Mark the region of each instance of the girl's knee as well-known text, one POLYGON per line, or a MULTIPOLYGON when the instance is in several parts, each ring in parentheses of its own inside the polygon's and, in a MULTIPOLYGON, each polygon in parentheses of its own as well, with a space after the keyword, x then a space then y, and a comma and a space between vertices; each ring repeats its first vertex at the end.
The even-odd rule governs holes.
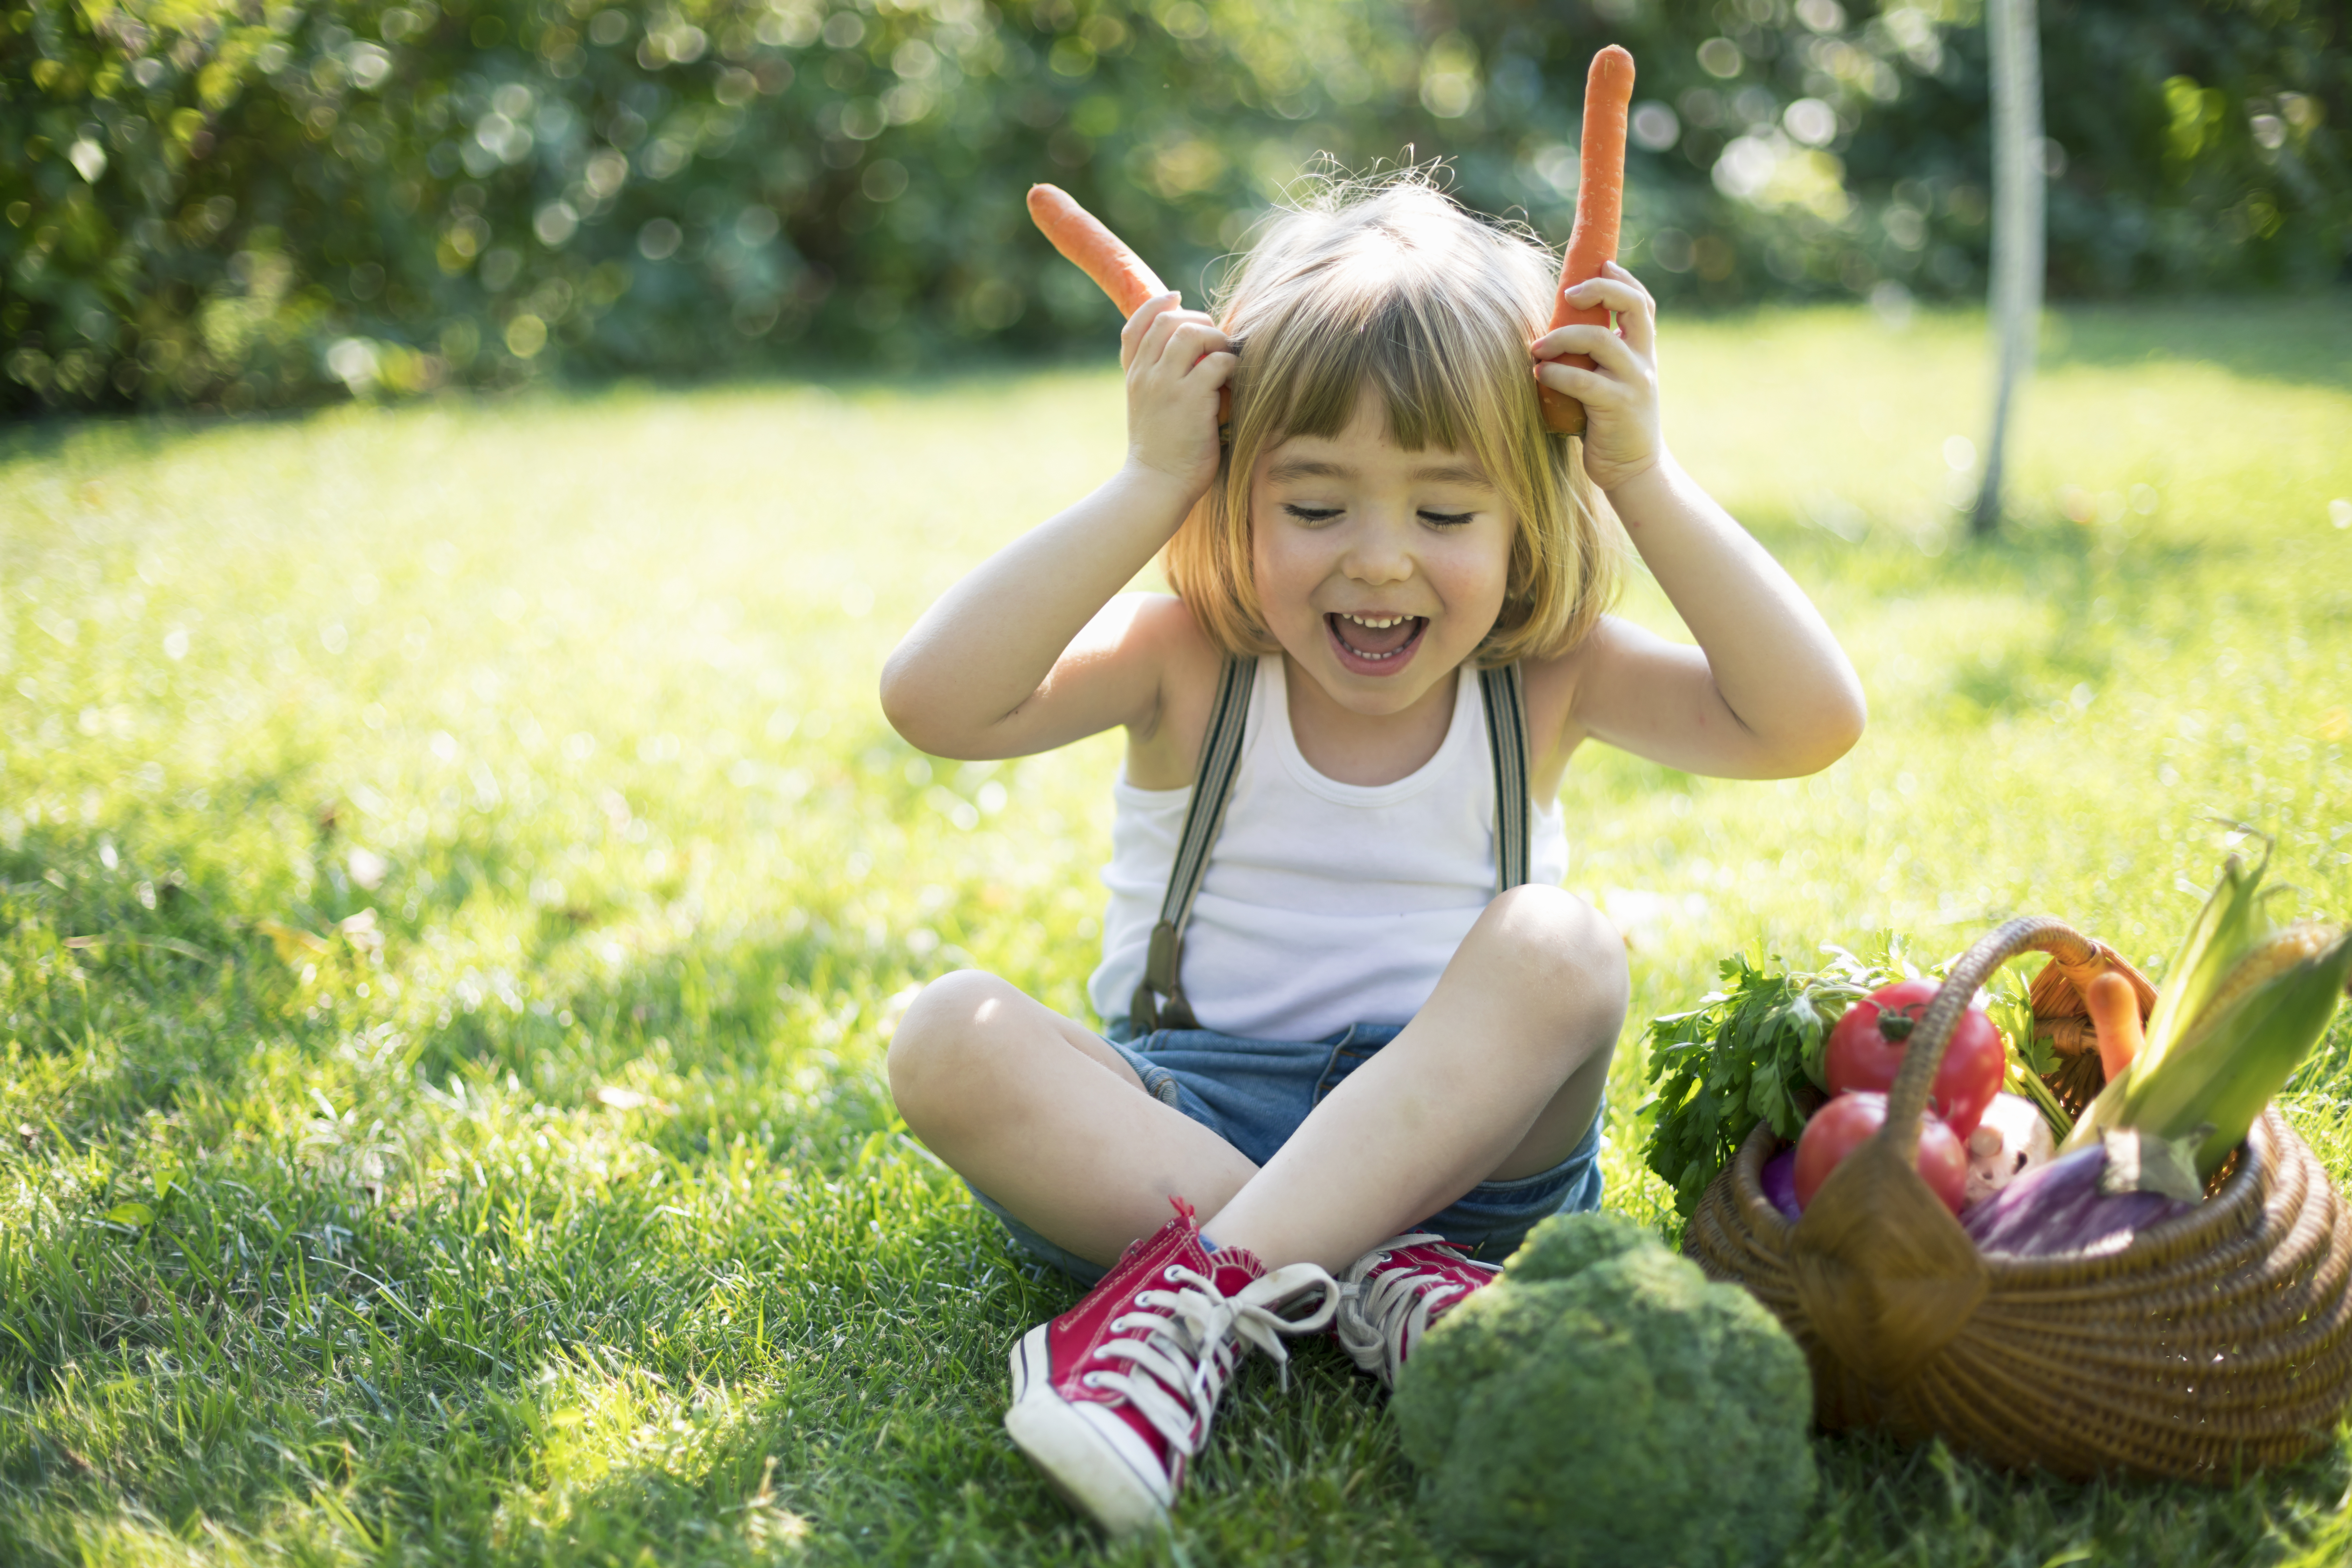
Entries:
POLYGON ((1630 975, 1622 936, 1604 916, 1576 896, 1554 886, 1527 885, 1508 890, 1490 901, 1473 931, 1472 940, 1482 942, 1529 985, 1555 1005, 1606 1021, 1612 1037, 1630 999, 1630 975))
POLYGON ((887 1049, 886 1070, 900 1114, 917 1130, 941 1106, 952 1106, 960 1097, 959 1085, 978 1042, 991 1025, 1024 998, 1016 987, 986 971, 968 970, 948 973, 926 985, 910 1003, 887 1049))
POLYGON ((1509 889, 1490 901, 1477 924, 1480 930, 1538 963, 1571 964, 1590 973, 1626 973, 1623 937, 1609 921, 1582 899, 1558 887, 1530 884, 1509 889))

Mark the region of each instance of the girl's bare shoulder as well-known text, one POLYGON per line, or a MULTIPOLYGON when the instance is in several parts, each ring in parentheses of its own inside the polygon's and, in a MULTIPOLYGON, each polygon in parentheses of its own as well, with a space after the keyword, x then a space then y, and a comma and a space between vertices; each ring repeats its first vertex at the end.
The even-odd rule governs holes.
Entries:
POLYGON ((1530 746, 1538 784, 1548 776, 1555 783, 1570 754, 1589 734, 1578 717, 1580 700, 1622 648, 1626 626, 1614 616, 1602 615, 1580 641, 1556 654, 1527 660, 1523 663, 1530 746))
POLYGON ((1126 773, 1129 782, 1141 788, 1181 788, 1191 784, 1225 657, 1185 604, 1171 594, 1129 594, 1114 602, 1128 605, 1129 635, 1160 669, 1160 692, 1153 722, 1129 729, 1126 773))

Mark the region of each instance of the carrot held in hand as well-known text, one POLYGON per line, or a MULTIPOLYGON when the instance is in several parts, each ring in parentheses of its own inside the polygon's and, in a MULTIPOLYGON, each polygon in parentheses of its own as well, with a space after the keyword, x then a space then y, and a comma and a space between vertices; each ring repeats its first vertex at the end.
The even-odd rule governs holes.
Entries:
MULTIPOLYGON (((1621 46, 1610 45, 1597 53, 1590 67, 1580 155, 1580 180, 1573 227, 1566 251, 1550 330, 1571 324, 1607 325, 1610 314, 1604 308, 1570 309, 1564 299, 1566 289, 1601 275, 1603 264, 1615 257, 1620 237, 1628 117, 1635 72, 1633 56, 1621 46)), ((1547 428, 1562 434, 1581 434, 1587 421, 1582 405, 1549 386, 1539 386, 1540 404, 1547 428)), ((1563 355, 1557 363, 1591 369, 1594 363, 1588 355, 1563 355)))
POLYGON ((1041 184, 1033 186, 1027 196, 1028 209, 1037 226, 1065 258, 1079 267, 1109 298, 1123 316, 1129 316, 1149 299, 1166 290, 1164 285, 1143 261, 1098 220, 1056 186, 1041 184))
MULTIPOLYGON (((1038 228, 1066 258, 1080 268, 1110 299, 1123 317, 1130 316, 1148 300, 1168 289, 1135 252, 1069 195, 1052 184, 1037 184, 1028 192, 1027 207, 1038 228)), ((1223 427, 1230 419, 1231 388, 1219 388, 1218 424, 1223 427)))

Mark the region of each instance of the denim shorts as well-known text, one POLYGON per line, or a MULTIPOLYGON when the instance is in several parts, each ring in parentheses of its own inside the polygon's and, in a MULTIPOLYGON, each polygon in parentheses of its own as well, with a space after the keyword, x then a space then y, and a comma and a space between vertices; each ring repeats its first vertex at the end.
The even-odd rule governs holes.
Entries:
MULTIPOLYGON (((1400 1025, 1357 1025, 1317 1042, 1284 1042, 1250 1039, 1202 1029, 1155 1031, 1130 1040, 1121 1019, 1103 1037, 1131 1066, 1155 1098, 1197 1121, 1262 1167, 1334 1088, 1402 1031, 1400 1025)), ((1460 1200, 1411 1228, 1433 1232, 1464 1247, 1473 1258, 1498 1263, 1515 1250, 1532 1226, 1553 1214, 1599 1209, 1603 1185, 1599 1163, 1601 1114, 1600 1110, 1569 1157, 1551 1168, 1523 1178, 1481 1183, 1460 1200)), ((1038 1235, 976 1188, 974 1194, 1026 1252, 1089 1286, 1108 1272, 1038 1235)))

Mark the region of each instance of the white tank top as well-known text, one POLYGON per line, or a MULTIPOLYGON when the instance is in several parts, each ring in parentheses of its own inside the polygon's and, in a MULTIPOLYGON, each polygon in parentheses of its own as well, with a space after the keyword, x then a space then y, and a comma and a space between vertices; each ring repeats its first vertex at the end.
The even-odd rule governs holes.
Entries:
MULTIPOLYGON (((1261 657, 1251 693, 1241 765, 1183 942, 1181 983, 1201 1026, 1241 1037, 1317 1040, 1358 1023, 1404 1024, 1423 1006, 1450 958, 1496 890, 1495 785, 1479 680, 1458 671, 1452 722, 1435 756, 1411 775, 1385 785, 1356 786, 1326 778, 1302 757, 1290 727, 1282 657, 1261 657)), ((1108 1021, 1127 1016, 1173 866, 1192 789, 1144 790, 1118 780, 1102 962, 1087 985, 1097 1013, 1108 1021)), ((1561 810, 1557 799, 1535 804, 1530 845, 1530 880, 1557 886, 1568 867, 1561 810)))

